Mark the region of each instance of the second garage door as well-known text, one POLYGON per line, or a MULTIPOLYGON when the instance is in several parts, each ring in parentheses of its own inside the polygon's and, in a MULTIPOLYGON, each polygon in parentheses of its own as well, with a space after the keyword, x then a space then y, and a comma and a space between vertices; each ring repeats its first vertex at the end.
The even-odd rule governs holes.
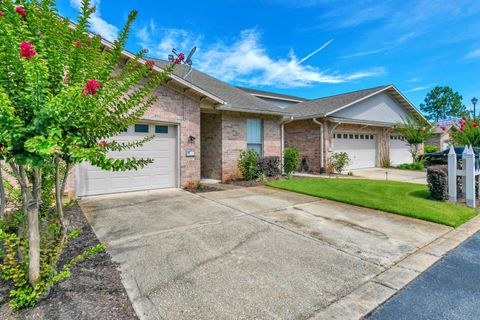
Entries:
POLYGON ((404 141, 402 136, 394 135, 390 135, 390 161, 392 165, 398 165, 404 163, 412 163, 412 157, 409 148, 408 144, 404 141))
POLYGON ((76 184, 77 196, 84 196, 154 189, 177 187, 177 126, 154 124, 137 124, 128 128, 128 131, 114 138, 114 140, 120 143, 124 143, 141 140, 147 136, 154 135, 154 139, 146 143, 141 147, 126 151, 118 152, 111 152, 111 156, 115 158, 126 158, 130 157, 141 158, 149 158, 154 160, 154 162, 139 170, 133 170, 121 172, 116 172, 106 171, 85 162, 79 165, 77 169, 76 184))
POLYGON ((336 132, 338 133, 334 133, 334 145, 333 152, 345 152, 348 154, 351 161, 350 165, 346 169, 348 170, 375 167, 376 165, 376 144, 375 135, 371 134, 349 133, 336 132))

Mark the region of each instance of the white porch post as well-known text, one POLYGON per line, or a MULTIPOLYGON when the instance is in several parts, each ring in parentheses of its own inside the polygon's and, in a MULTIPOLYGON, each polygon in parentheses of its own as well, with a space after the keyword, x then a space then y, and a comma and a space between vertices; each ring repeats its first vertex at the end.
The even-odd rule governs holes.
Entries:
POLYGON ((475 184, 474 159, 474 155, 473 148, 467 146, 465 147, 466 153, 463 154, 465 164, 466 188, 466 205, 474 208, 476 207, 475 184))
POLYGON ((456 154, 453 147, 451 147, 448 156, 448 185, 449 201, 452 202, 457 202, 457 163, 456 154))

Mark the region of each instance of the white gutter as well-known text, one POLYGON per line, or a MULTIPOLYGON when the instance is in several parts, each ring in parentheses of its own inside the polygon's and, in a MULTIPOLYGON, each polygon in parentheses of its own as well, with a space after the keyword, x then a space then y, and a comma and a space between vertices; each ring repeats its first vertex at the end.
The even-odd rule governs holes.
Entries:
POLYGON ((289 123, 293 121, 293 116, 290 116, 289 120, 283 121, 281 124, 281 162, 282 174, 284 174, 284 148, 285 150, 284 143, 284 125, 289 123))
POLYGON ((321 173, 322 168, 324 168, 324 127, 323 123, 319 122, 316 118, 314 118, 312 119, 314 123, 320 126, 320 168, 319 173, 321 173))

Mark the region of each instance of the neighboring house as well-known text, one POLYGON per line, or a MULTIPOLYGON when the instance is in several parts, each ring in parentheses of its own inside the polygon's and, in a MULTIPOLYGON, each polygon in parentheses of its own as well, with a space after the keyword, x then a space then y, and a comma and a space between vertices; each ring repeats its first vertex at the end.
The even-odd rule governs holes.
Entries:
POLYGON ((433 133, 431 137, 425 142, 425 145, 429 145, 437 147, 441 151, 445 150, 451 146, 451 138, 450 134, 457 130, 457 126, 453 123, 448 124, 444 125, 435 124, 433 129, 433 133))
MULTIPOLYGON (((333 152, 346 151, 352 159, 351 168, 359 168, 381 166, 389 158, 393 164, 411 161, 406 145, 392 130, 393 125, 409 116, 425 120, 394 86, 385 86, 314 100, 256 90, 235 87, 194 69, 185 80, 186 69, 184 65, 178 65, 165 84, 158 89, 159 100, 148 110, 140 121, 113 139, 122 142, 138 140, 152 134, 155 138, 138 149, 111 153, 116 157, 152 158, 155 162, 138 171, 115 172, 104 171, 85 162, 75 167, 68 180, 67 191, 77 196, 83 196, 163 188, 193 186, 203 178, 223 181, 240 177, 237 162, 242 151, 254 148, 262 156, 282 156, 284 147, 296 147, 311 162, 310 171, 317 172, 324 168, 333 152)), ((156 59, 156 71, 165 67, 168 62, 156 59)), ((126 58, 133 58, 132 54, 124 52, 126 58)))
POLYGON ((333 153, 345 152, 349 155, 351 162, 347 169, 378 167, 388 164, 394 165, 412 162, 408 146, 399 135, 394 132, 393 127, 396 123, 402 122, 408 117, 429 123, 406 98, 392 85, 388 85, 302 102, 283 109, 293 114, 293 119, 284 125, 285 134, 284 143, 285 147, 294 147, 298 149, 303 157, 307 158, 310 171, 321 172, 325 169, 333 153))

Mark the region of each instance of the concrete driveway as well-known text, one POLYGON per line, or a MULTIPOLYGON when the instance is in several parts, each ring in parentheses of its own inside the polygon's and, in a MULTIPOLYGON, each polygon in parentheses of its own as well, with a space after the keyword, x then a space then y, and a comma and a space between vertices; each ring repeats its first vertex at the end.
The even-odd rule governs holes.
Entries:
MULTIPOLYGON (((358 297, 350 306, 362 308, 367 297, 375 299, 380 294, 394 294, 393 285, 371 281, 386 273, 388 269, 450 230, 450 228, 422 221, 265 187, 256 187, 194 195, 181 190, 165 190, 85 198, 79 203, 101 241, 110 245, 109 252, 121 266, 123 282, 139 316, 144 319, 311 319, 334 318, 335 310, 324 313, 330 305, 347 296, 358 297)), ((400 282, 417 275, 410 269, 402 269, 394 274, 400 282)))
POLYGON ((369 179, 382 180, 388 179, 394 181, 398 181, 414 183, 423 184, 427 184, 426 177, 426 171, 407 170, 403 170, 390 168, 369 168, 365 169, 360 169, 352 170, 355 177, 360 177, 369 179))

